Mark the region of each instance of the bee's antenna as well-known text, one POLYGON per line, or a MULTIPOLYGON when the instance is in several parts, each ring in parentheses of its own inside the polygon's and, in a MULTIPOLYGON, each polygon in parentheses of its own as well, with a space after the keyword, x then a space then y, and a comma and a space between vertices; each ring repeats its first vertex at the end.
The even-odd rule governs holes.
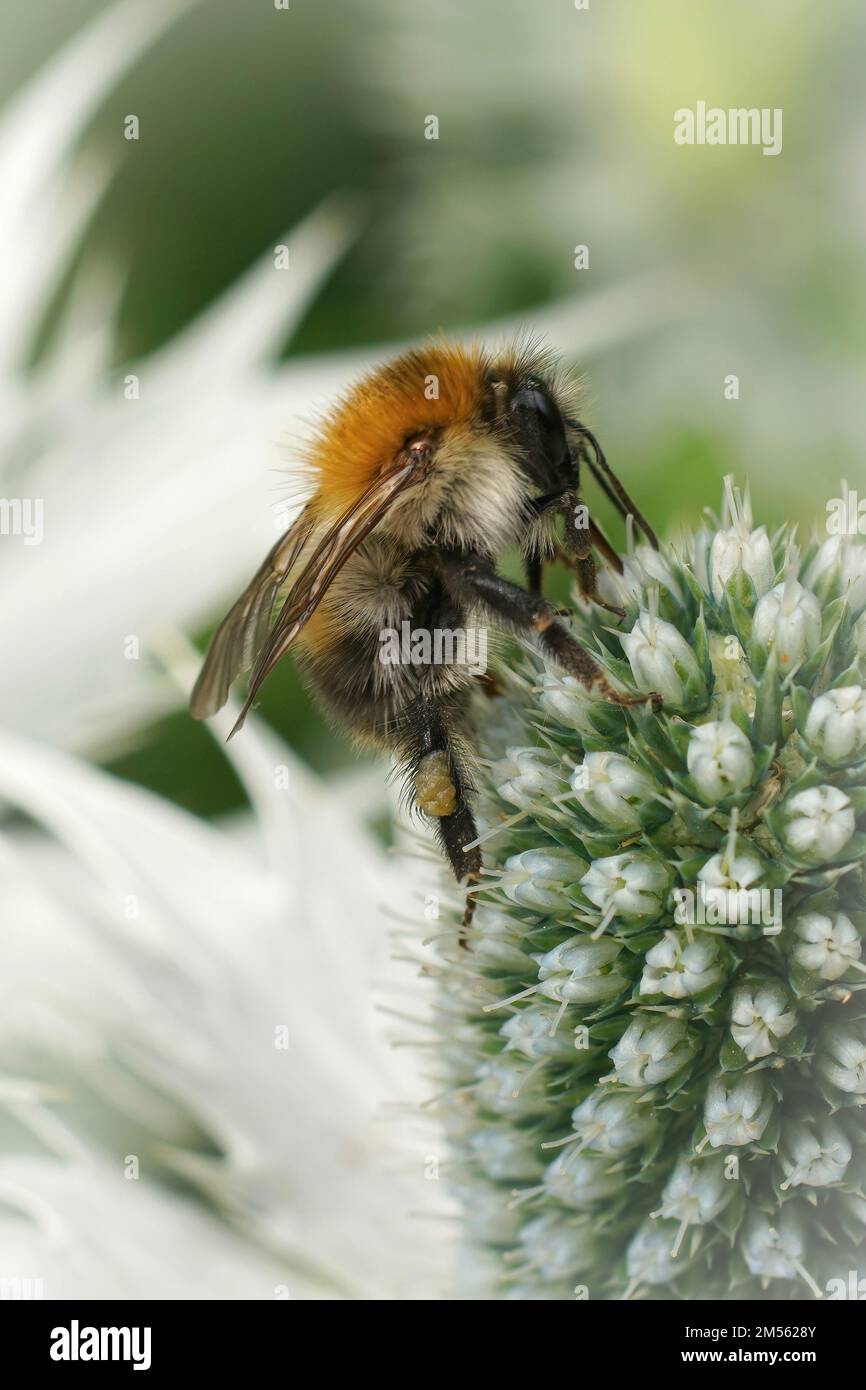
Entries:
POLYGON ((659 542, 654 532, 607 463, 604 454, 593 433, 581 423, 578 427, 583 441, 587 441, 591 447, 592 455, 587 450, 583 442, 580 448, 580 454, 586 461, 597 482, 610 501, 624 517, 631 515, 638 526, 654 549, 659 550, 659 542))

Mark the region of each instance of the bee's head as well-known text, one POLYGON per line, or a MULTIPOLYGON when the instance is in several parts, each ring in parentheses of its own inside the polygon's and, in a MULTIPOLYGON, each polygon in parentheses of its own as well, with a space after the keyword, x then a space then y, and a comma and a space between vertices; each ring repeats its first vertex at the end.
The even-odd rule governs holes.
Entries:
POLYGON ((574 444, 573 402, 556 382, 552 371, 545 371, 545 361, 513 359, 495 364, 487 376, 495 424, 505 446, 533 487, 545 495, 572 486, 576 480, 577 465, 574 444))

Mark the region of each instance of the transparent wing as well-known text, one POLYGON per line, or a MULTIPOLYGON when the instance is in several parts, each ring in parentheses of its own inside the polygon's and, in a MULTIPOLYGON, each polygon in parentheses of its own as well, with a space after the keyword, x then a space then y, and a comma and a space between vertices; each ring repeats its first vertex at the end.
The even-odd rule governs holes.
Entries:
POLYGON ((212 638, 206 658, 191 695, 190 708, 193 718, 202 719, 215 713, 225 704, 231 685, 239 674, 251 666, 267 637, 277 594, 297 561, 314 527, 314 522, 309 507, 305 507, 289 528, 273 547, 249 584, 229 612, 212 638))
POLYGON ((275 623, 261 649, 252 672, 248 694, 232 734, 240 728, 264 680, 287 651, 315 611, 334 579, 351 555, 387 513, 396 498, 426 471, 428 464, 427 456, 406 458, 403 454, 398 462, 382 473, 325 534, 312 553, 289 592, 275 623))

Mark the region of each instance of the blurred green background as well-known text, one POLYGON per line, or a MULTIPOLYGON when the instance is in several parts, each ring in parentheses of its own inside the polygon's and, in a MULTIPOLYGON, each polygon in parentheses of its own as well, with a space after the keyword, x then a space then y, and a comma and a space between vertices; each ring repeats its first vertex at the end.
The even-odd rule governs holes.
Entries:
MULTIPOLYGON (((841 475, 857 485, 866 420, 863 385, 866 360, 866 103, 863 83, 866 12, 861 0, 726 0, 593 0, 584 12, 565 0, 293 0, 285 12, 268 0, 205 0, 192 6, 132 70, 93 123, 86 142, 95 152, 112 143, 125 113, 140 115, 143 136, 107 191, 79 254, 117 262, 128 276, 117 341, 117 364, 156 351, 329 193, 358 196, 359 234, 284 352, 298 356, 474 328, 517 317, 531 329, 548 310, 655 283, 660 303, 639 330, 603 335, 579 361, 589 381, 589 416, 612 461, 661 530, 719 501, 724 473, 750 478, 758 519, 820 521, 841 475), (783 108, 785 140, 777 159, 754 147, 682 148, 673 142, 673 111, 702 99, 710 105, 783 108), (725 400, 722 383, 729 372, 740 377, 740 400, 725 400), (424 140, 424 120, 432 113, 441 121, 438 141, 424 140), (589 269, 574 270, 575 245, 590 247, 589 269)), ((113 768, 208 816, 233 807, 242 794, 206 732, 178 714, 148 729, 113 768)), ((98 0, 32 0, 5 13, 0 60, 0 97, 7 98, 102 5, 98 0)), ((318 769, 332 772, 354 757, 344 739, 324 727, 288 663, 266 685, 261 708, 273 725, 318 769)), ((621 539, 617 523, 600 507, 604 523, 621 539)))

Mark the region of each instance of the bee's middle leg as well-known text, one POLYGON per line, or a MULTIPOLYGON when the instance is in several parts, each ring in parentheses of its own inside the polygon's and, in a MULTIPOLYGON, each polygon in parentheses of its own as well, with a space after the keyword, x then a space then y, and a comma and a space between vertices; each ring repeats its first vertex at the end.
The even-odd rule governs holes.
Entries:
POLYGON ((611 686, 598 662, 557 618, 557 611, 548 601, 499 576, 485 560, 442 552, 440 558, 446 578, 456 597, 465 603, 479 603, 519 633, 534 633, 546 655, 590 690, 595 690, 609 702, 624 706, 643 704, 649 699, 656 710, 662 706, 661 696, 656 693, 626 695, 611 686))

